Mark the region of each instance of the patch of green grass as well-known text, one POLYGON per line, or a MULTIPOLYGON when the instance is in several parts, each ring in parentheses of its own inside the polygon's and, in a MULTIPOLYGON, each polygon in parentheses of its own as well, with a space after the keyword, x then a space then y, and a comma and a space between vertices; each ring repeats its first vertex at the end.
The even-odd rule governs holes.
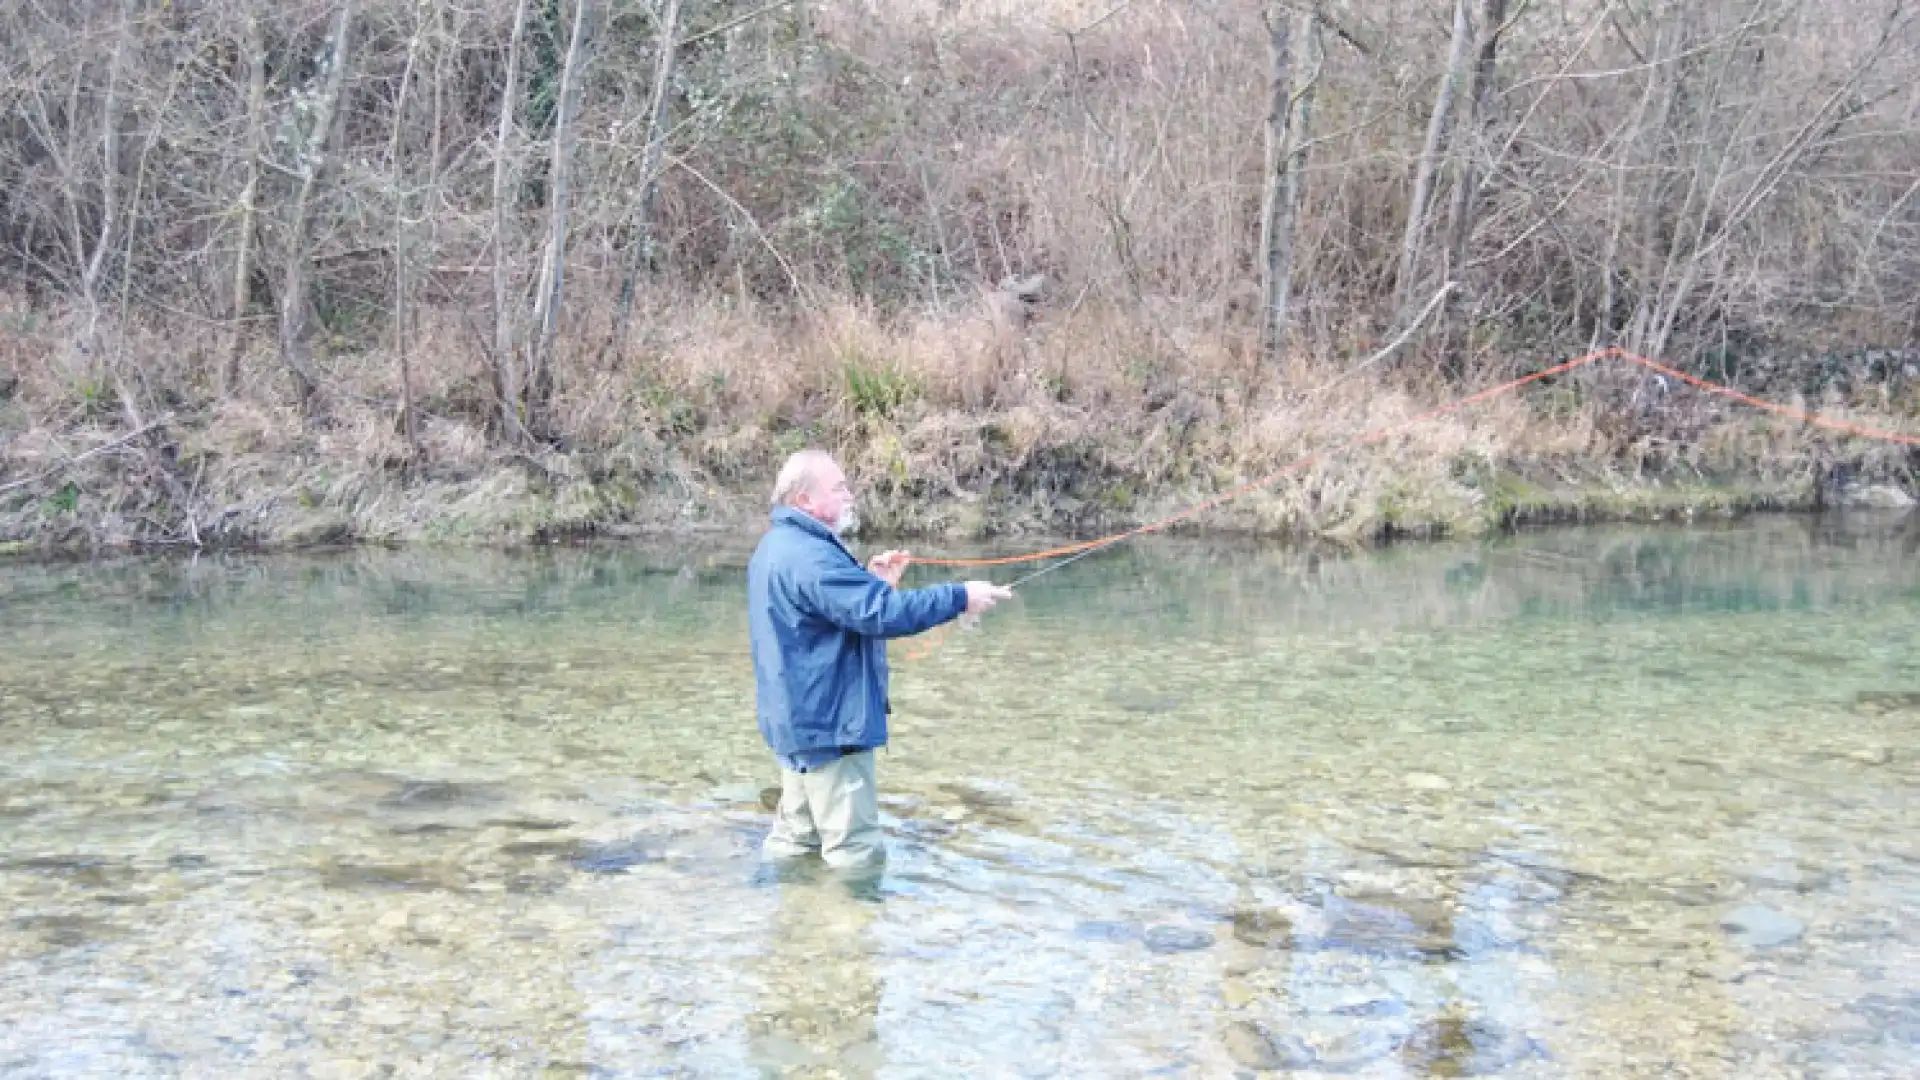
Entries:
POLYGON ((51 514, 70 513, 76 510, 82 490, 73 481, 69 481, 44 500, 45 511, 51 514))
POLYGON ((843 391, 849 405, 860 415, 877 418, 890 417, 919 395, 919 386, 911 377, 891 366, 875 361, 856 352, 849 351, 842 356, 843 391))

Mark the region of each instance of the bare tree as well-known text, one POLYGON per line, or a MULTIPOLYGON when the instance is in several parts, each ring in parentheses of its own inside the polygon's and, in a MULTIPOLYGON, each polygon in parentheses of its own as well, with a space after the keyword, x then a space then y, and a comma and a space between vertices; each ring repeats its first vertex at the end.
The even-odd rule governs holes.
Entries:
MULTIPOLYGON (((1480 179, 1478 172, 1484 138, 1482 127, 1495 91, 1499 38, 1505 30, 1507 0, 1483 0, 1477 35, 1478 43, 1476 62, 1461 124, 1456 128, 1455 176, 1447 220, 1444 275, 1453 281, 1466 277, 1467 253, 1472 234, 1480 179)), ((1466 342, 1457 318, 1449 318, 1446 333, 1448 340, 1446 354, 1451 358, 1462 359, 1466 342)), ((1450 305, 1449 315, 1457 315, 1450 305)))
POLYGON ((349 36, 354 10, 354 0, 348 0, 337 13, 324 64, 325 82, 313 110, 305 144, 300 151, 296 169, 297 185, 289 212, 282 291, 280 299, 279 349, 282 361, 292 378, 296 399, 304 415, 310 411, 318 386, 308 366, 305 332, 310 311, 308 229, 314 193, 323 173, 349 61, 349 36))
POLYGON ((1268 9, 1269 53, 1269 98, 1266 137, 1267 173, 1261 225, 1264 313, 1261 336, 1269 359, 1276 359, 1285 346, 1288 332, 1297 226, 1309 152, 1313 94, 1320 76, 1319 17, 1311 11, 1296 15, 1277 4, 1268 9))
POLYGON ((501 93, 493 160, 492 191, 493 228, 492 247, 492 266, 494 313, 493 355, 490 370, 503 435, 514 443, 527 440, 520 393, 522 380, 516 375, 518 304, 509 299, 509 282, 513 243, 509 210, 510 164, 513 160, 513 139, 515 131, 525 28, 530 0, 516 0, 507 53, 505 80, 501 93))
POLYGON ((246 108, 247 147, 244 185, 239 200, 239 213, 231 290, 230 327, 221 387, 231 395, 238 386, 240 361, 245 344, 247 312, 251 290, 253 243, 255 233, 259 183, 266 136, 265 109, 265 47, 255 0, 247 0, 242 38, 238 44, 241 62, 246 66, 247 103, 246 108))
POLYGON ((1463 79, 1472 35, 1469 0, 1455 0, 1451 41, 1447 63, 1439 81, 1422 148, 1416 161, 1414 185, 1408 208, 1397 279, 1397 322, 1405 323, 1412 313, 1411 306, 1418 294, 1418 275, 1432 191, 1440 154, 1454 107, 1456 88, 1463 79))
MULTIPOLYGON (((1672 245, 1661 278, 1661 294, 1655 297, 1641 342, 1645 350, 1657 356, 1665 352, 1684 306, 1690 303, 1704 268, 1725 254, 1727 242, 1778 190, 1784 177, 1807 152, 1822 131, 1830 137, 1859 111, 1844 108, 1846 102, 1857 95, 1859 83, 1874 68, 1891 44, 1912 27, 1913 19, 1898 7, 1886 22, 1874 45, 1845 70, 1830 93, 1811 107, 1781 145, 1750 171, 1751 177, 1728 202, 1721 199, 1734 170, 1734 142, 1742 137, 1744 123, 1733 128, 1726 144, 1714 153, 1713 177, 1704 183, 1705 191, 1696 197, 1690 189, 1688 203, 1697 206, 1682 259, 1680 245, 1672 245), (1671 288, 1665 286, 1678 267, 1678 276, 1671 288)), ((1726 63, 1742 62, 1744 39, 1736 39, 1736 47, 1725 51, 1726 63)), ((1694 187, 1699 188, 1706 169, 1707 154, 1702 153, 1694 187)))
POLYGON ((653 204, 658 185, 666 136, 666 121, 676 55, 681 0, 665 0, 656 38, 656 61, 649 108, 649 118, 633 222, 632 248, 620 295, 619 325, 624 328, 631 310, 637 277, 645 269, 650 269, 655 258, 652 230, 653 204))
POLYGON ((552 141, 549 177, 549 222, 534 313, 534 336, 529 346, 527 407, 529 427, 542 431, 553 387, 552 357, 563 298, 573 146, 587 47, 587 25, 591 12, 591 0, 576 0, 571 34, 562 69, 558 109, 552 141))
POLYGON ((387 157, 393 212, 392 258, 393 300, 391 319, 401 392, 400 412, 402 429, 409 455, 419 457, 419 443, 414 414, 407 325, 409 217, 409 201, 401 157, 401 141, 405 123, 408 100, 420 49, 427 30, 425 5, 416 4, 414 21, 394 106, 387 157))
POLYGON ((1483 0, 1477 35, 1477 60, 1472 73, 1471 89, 1466 98, 1465 115, 1456 133, 1455 143, 1460 147, 1457 155, 1456 176, 1448 212, 1445 272, 1450 276, 1458 276, 1466 264, 1466 249, 1473 229, 1476 198, 1479 186, 1478 166, 1484 154, 1482 125, 1495 92, 1499 38, 1505 29, 1507 0, 1483 0))
POLYGON ((114 250, 122 207, 120 198, 121 94, 127 53, 133 39, 133 0, 123 0, 108 66, 106 87, 100 98, 98 139, 100 146, 97 215, 91 215, 87 200, 80 149, 72 138, 60 139, 56 116, 64 116, 70 136, 80 131, 81 72, 75 72, 64 111, 50 107, 44 95, 33 94, 28 123, 37 128, 42 145, 57 164, 66 211, 68 256, 75 269, 73 280, 86 321, 74 345, 92 380, 99 377, 103 358, 101 289, 109 252, 114 250), (82 222, 90 215, 98 218, 97 230, 87 230, 82 222))

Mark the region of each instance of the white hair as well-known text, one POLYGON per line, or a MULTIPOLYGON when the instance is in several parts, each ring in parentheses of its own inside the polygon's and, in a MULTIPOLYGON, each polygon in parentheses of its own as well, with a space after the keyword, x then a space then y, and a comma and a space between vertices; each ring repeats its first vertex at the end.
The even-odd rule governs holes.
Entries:
POLYGON ((792 506, 800 495, 810 491, 818 478, 821 465, 832 464, 832 457, 827 452, 816 449, 806 449, 791 454, 786 460, 776 478, 771 499, 773 506, 792 506))

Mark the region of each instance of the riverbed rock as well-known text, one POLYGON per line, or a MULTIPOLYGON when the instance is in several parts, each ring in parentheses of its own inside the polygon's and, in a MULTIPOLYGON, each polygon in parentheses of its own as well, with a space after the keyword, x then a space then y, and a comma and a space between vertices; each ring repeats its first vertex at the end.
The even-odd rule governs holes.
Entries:
POLYGON ((1440 776, 1424 772, 1408 772, 1403 779, 1404 785, 1411 790, 1423 792, 1442 792, 1451 790, 1453 786, 1451 782, 1440 776))
POLYGON ((707 792, 707 798, 714 802, 728 804, 754 804, 761 801, 761 787, 751 782, 741 782, 716 786, 707 792))
POLYGON ((1746 870, 1736 877, 1753 890, 1789 891, 1802 894, 1825 890, 1834 886, 1841 879, 1834 872, 1798 863, 1778 863, 1746 870))
POLYGON ((460 892, 465 890, 466 884, 459 875, 447 867, 437 865, 388 863, 372 864, 338 861, 321 868, 320 879, 327 888, 347 891, 370 890, 389 890, 411 892, 460 892))
POLYGON ((484 820, 482 824, 491 827, 497 827, 520 831, 553 831, 569 827, 575 823, 570 820, 555 818, 545 818, 526 816, 514 816, 484 820))
POLYGON ((1333 899, 1329 903, 1327 929, 1314 943, 1317 947, 1371 954, 1395 955, 1446 956, 1456 951, 1451 915, 1441 907, 1412 899, 1369 896, 1364 900, 1333 899))
POLYGON ((1234 938, 1246 944, 1263 948, 1279 946, 1284 947, 1292 943, 1294 930, 1291 918, 1282 912, 1266 909, 1241 909, 1232 915, 1232 930, 1234 938))
POLYGON ((1799 940, 1804 935, 1805 925, 1799 919, 1763 905, 1745 905, 1726 914, 1720 921, 1720 925, 1738 943, 1754 949, 1776 948, 1799 940))
POLYGON ((1174 712, 1187 701, 1185 695, 1160 693, 1142 689, 1110 691, 1106 696, 1108 701, 1127 712, 1146 715, 1158 715, 1174 712))
POLYGON ((10 919, 10 925, 15 929, 37 938, 44 944, 53 948, 73 948, 120 936, 121 932, 114 924, 102 919, 76 915, 51 914, 21 916, 10 919))
POLYGON ((604 874, 623 873, 635 866, 662 861, 665 857, 656 843, 642 837, 605 843, 585 843, 566 860, 576 869, 587 873, 604 874))
POLYGON ((501 846, 500 853, 515 858, 532 858, 553 857, 565 859, 575 859, 587 853, 590 845, 580 839, 541 839, 510 842, 501 846))
POLYGON ((1129 922, 1098 920, 1089 920, 1077 923, 1073 931, 1074 937, 1084 940, 1110 943, 1136 940, 1142 936, 1142 928, 1137 924, 1129 922))
POLYGON ((1534 1040, 1514 1030, 1486 1019, 1442 1016, 1419 1025, 1400 1049, 1400 1058, 1414 1075, 1437 1077, 1474 1077, 1495 1074, 1543 1051, 1534 1040))
POLYGON ((1854 698, 1855 708, 1859 711, 1874 715, 1887 713, 1920 710, 1920 691, 1912 690, 1859 691, 1854 698))
POLYGON ((1197 951, 1207 948, 1214 944, 1214 937, 1206 932, 1189 928, 1173 926, 1157 926, 1148 929, 1143 936, 1143 942, 1149 951, 1162 954, 1197 951))
POLYGON ((1404 1015, 1408 1010, 1406 1003, 1397 998, 1366 995, 1362 994, 1337 1004, 1329 1011, 1335 1016, 1379 1018, 1404 1015))
POLYGON ((1847 1006, 1847 1011, 1863 1018, 1869 1022, 1878 1036, 1899 1045, 1920 1048, 1920 992, 1900 995, 1887 995, 1877 994, 1864 997, 1847 1006))
POLYGON ((1400 1042, 1393 1034, 1379 1028, 1368 1027, 1347 1034, 1335 1039, 1320 1050, 1313 1064, 1320 1071, 1334 1073, 1356 1072, 1393 1052, 1400 1042))
POLYGON ((500 801, 504 795, 493 785, 446 781, 409 780, 401 782, 393 792, 381 801, 382 807, 416 809, 421 808, 491 804, 500 801))
POLYGON ((1296 1036, 1273 1036, 1260 1024, 1247 1020, 1238 1020, 1228 1024, 1222 1036, 1227 1053, 1241 1067, 1258 1071, 1296 1070, 1310 1068, 1315 1062, 1314 1051, 1296 1036))
POLYGON ((1849 486, 1841 492, 1837 501, 1846 506, 1867 509, 1906 509, 1915 506, 1915 499, 1899 487, 1889 484, 1849 486))

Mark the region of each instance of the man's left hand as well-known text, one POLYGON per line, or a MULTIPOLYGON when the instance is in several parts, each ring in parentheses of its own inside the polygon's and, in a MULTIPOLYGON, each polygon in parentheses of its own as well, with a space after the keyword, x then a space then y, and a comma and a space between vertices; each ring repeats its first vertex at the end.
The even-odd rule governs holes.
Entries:
POLYGON ((898 587, 910 560, 909 553, 902 551, 887 551, 873 558, 868 565, 869 571, 892 587, 898 587))

